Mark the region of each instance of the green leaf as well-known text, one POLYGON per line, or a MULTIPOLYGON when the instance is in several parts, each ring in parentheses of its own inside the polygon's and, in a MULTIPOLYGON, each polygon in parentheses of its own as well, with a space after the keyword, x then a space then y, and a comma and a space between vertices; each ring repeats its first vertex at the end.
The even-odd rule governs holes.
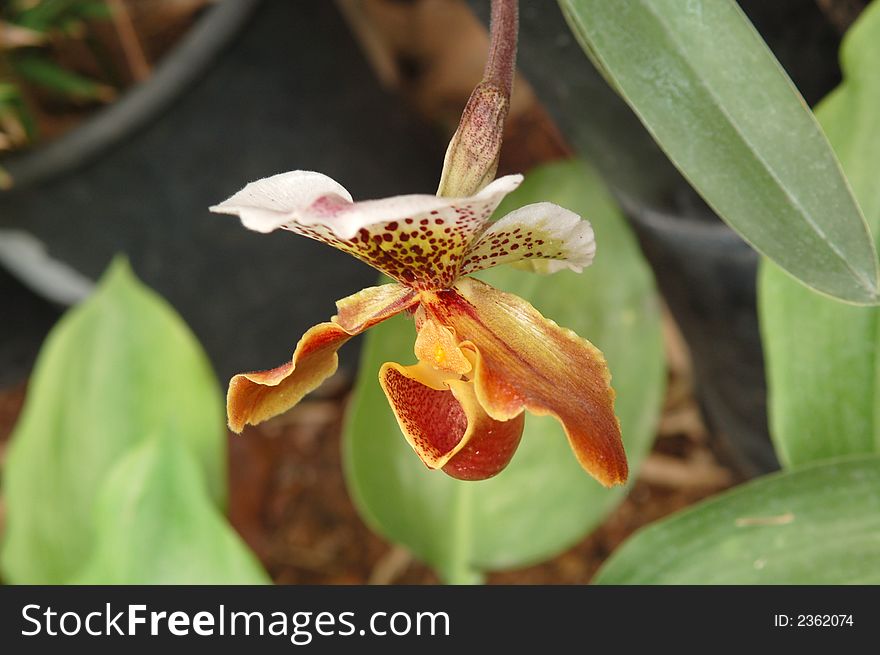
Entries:
MULTIPOLYGON (((364 517, 378 532, 410 549, 450 582, 476 582, 483 571, 512 567, 542 560, 566 548, 592 529, 623 497, 624 489, 605 490, 581 469, 570 450, 561 428, 553 418, 528 416, 523 440, 509 467, 492 480, 465 483, 426 469, 405 441, 376 379, 380 365, 387 361, 412 362, 415 334, 411 319, 398 317, 369 331, 344 439, 344 450, 348 485, 364 517)), ((546 316, 590 339, 607 355, 617 395, 616 406, 631 467, 634 472, 652 441, 664 386, 664 364, 657 302, 652 277, 626 224, 593 171, 581 162, 567 162, 536 169, 498 211, 498 215, 535 201, 553 201, 591 219, 597 235, 598 253, 595 264, 580 275, 567 271, 544 277, 502 266, 479 276, 496 287, 528 299, 546 316)))
POLYGON ((117 461, 150 434, 173 433, 197 459, 215 504, 221 508, 225 501, 225 431, 222 396, 205 354, 193 335, 168 304, 134 277, 124 259, 115 261, 92 297, 65 315, 50 334, 39 355, 21 417, 12 436, 3 479, 8 515, 6 537, 1 560, 5 577, 13 583, 64 583, 77 573, 95 543, 91 525, 95 496, 117 461))
MULTIPOLYGON (((4 120, 11 121, 24 132, 26 140, 32 140, 37 134, 37 124, 17 85, 10 83, 0 82, 0 124, 4 120)), ((8 124, 0 128, 0 132, 8 131, 8 124)), ((12 139, 14 144, 16 139, 12 139)), ((16 146, 21 145, 16 142, 16 146)))
POLYGON ((88 20, 108 20, 113 18, 113 12, 105 0, 79 0, 72 10, 76 17, 88 20))
POLYGON ((594 581, 603 584, 880 584, 880 457, 870 456, 812 465, 794 472, 769 475, 743 485, 640 530, 621 547, 602 568, 594 581))
MULTIPOLYGON (((783 463, 789 466, 846 454, 880 452, 880 309, 853 307, 827 300, 800 287, 769 262, 762 264, 759 280, 759 307, 767 367, 771 431, 783 463)), ((838 154, 875 234, 880 234, 880 185, 877 173, 880 168, 880 90, 880 3, 875 2, 868 8, 844 40, 841 57, 846 81, 819 106, 817 114, 838 154)))
POLYGON ((876 252, 863 218, 829 145, 807 106, 767 47, 733 0, 620 0, 559 0, 567 20, 589 56, 631 107, 670 159, 718 215, 754 247, 800 281, 821 292, 859 305, 880 303, 876 252))
POLYGON ((16 85, 6 82, 0 82, 0 107, 19 101, 21 97, 19 89, 16 85))
POLYGON ((105 102, 113 100, 116 94, 114 89, 108 85, 97 82, 66 69, 39 55, 24 55, 11 58, 16 73, 24 80, 73 100, 84 101, 91 101, 95 100, 105 102))
POLYGON ((14 5, 12 19, 18 25, 41 31, 47 31, 58 27, 70 17, 81 13, 83 9, 88 10, 89 6, 94 4, 94 0, 39 0, 38 2, 18 3, 19 7, 14 5))
POLYGON ((255 558, 214 505, 204 485, 202 472, 177 435, 165 433, 144 440, 116 464, 99 492, 95 509, 95 530, 97 546, 81 574, 74 579, 75 584, 263 584, 270 580, 255 558))

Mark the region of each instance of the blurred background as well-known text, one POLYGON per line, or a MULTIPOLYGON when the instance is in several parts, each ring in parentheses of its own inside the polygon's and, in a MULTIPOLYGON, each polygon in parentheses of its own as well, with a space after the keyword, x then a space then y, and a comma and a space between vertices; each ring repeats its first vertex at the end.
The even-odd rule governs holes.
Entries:
MULTIPOLYGON (((457 0, 0 0, 0 383, 0 456, 18 418, 38 348, 65 308, 86 297, 116 252, 126 253, 139 277, 169 301, 196 333, 221 380, 240 370, 269 367, 287 359, 300 333, 333 314, 333 301, 374 283, 375 271, 345 255, 289 234, 258 235, 206 210, 250 180, 299 167, 323 172, 344 184, 356 199, 435 190, 446 144, 486 60, 488 2, 457 0)), ((639 527, 745 479, 778 468, 767 434, 764 377, 755 306, 756 255, 713 215, 664 157, 638 121, 586 60, 554 3, 522 3, 520 65, 499 173, 527 172, 537 165, 580 155, 597 167, 627 216, 663 294, 668 384, 656 442, 627 498, 593 534, 555 559, 533 567, 489 575, 497 583, 586 583, 615 546, 639 527)), ((229 441, 229 519, 277 583, 424 583, 437 581, 430 570, 368 530, 354 509, 343 482, 339 437, 360 348, 357 340, 343 350, 341 371, 293 411, 229 441)), ((741 5, 811 105, 841 80, 836 55, 841 36, 867 3, 860 0, 740 0, 741 5)))

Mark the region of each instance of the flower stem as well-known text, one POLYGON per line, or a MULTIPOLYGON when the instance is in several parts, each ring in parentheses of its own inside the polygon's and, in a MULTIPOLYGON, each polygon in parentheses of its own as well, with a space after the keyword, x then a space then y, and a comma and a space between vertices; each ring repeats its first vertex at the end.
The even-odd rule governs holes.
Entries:
POLYGON ((473 567, 470 562, 472 553, 473 506, 472 487, 473 483, 456 481, 453 493, 453 521, 449 527, 450 545, 448 559, 441 572, 443 580, 446 584, 455 585, 467 585, 480 584, 484 581, 482 574, 473 567))
POLYGON ((490 45, 483 79, 474 90, 464 110, 459 126, 450 143, 446 154, 437 195, 451 197, 466 197, 474 194, 491 182, 497 171, 505 121, 508 112, 515 71, 518 25, 518 0, 492 0, 491 10, 490 45))
POLYGON ((487 62, 484 73, 484 81, 496 85, 509 99, 512 89, 515 70, 517 49, 518 21, 518 0, 492 0, 491 7, 490 32, 490 46, 487 62))

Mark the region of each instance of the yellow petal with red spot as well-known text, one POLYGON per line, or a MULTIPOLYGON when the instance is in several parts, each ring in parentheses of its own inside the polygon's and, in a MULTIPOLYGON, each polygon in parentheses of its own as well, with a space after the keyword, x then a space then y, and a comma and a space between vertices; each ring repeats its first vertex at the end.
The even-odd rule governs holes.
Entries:
POLYGON ((306 332, 300 340, 290 362, 273 369, 236 375, 231 379, 227 396, 227 414, 230 429, 238 433, 248 424, 256 424, 283 413, 294 406, 308 393, 316 388, 328 377, 334 373, 338 365, 337 350, 349 339, 376 324, 417 304, 418 296, 414 291, 402 285, 390 284, 366 289, 337 302, 338 314, 328 322, 317 325, 306 332))
POLYGON ((436 372, 423 363, 405 367, 395 363, 386 363, 380 371, 380 382, 405 437, 420 459, 431 469, 441 469, 450 476, 464 480, 482 480, 494 476, 507 466, 521 439, 524 422, 523 413, 507 421, 498 421, 489 416, 477 400, 473 383, 453 379, 446 382, 447 389, 434 388, 436 372))
POLYGON ((614 392, 610 386, 610 374, 601 352, 585 339, 545 318, 524 299, 502 292, 475 279, 462 278, 449 290, 421 293, 421 302, 426 313, 439 323, 451 327, 463 342, 463 349, 473 348, 475 359, 474 381, 476 397, 489 416, 498 421, 515 418, 525 409, 535 414, 554 416, 562 423, 572 448, 581 465, 605 486, 623 483, 627 477, 627 465, 618 422, 613 409, 614 392))

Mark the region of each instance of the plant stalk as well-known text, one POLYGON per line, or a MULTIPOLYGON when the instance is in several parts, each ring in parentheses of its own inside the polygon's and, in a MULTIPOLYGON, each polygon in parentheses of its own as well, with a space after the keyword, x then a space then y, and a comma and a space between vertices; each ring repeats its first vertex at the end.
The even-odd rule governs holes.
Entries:
POLYGON ((498 87, 509 100, 511 94, 516 66, 518 28, 518 0, 492 0, 491 7, 490 30, 490 47, 484 74, 483 81, 491 83, 498 87))
POLYGON ((515 71, 518 27, 518 0, 491 0, 490 44, 483 79, 473 91, 464 110, 460 123, 447 149, 437 195, 451 197, 467 197, 473 195, 492 181, 497 171, 505 121, 508 113, 515 71))

